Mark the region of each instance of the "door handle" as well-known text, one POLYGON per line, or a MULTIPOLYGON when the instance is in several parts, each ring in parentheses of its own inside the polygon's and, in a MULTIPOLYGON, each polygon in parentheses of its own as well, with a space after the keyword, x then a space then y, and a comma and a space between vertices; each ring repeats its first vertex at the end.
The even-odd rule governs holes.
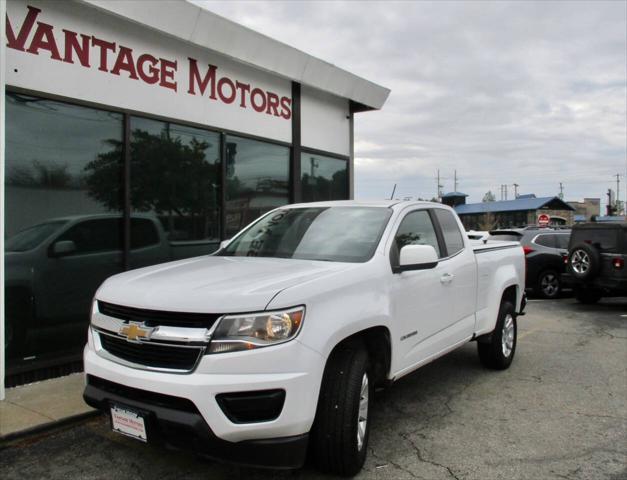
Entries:
POLYGON ((440 281, 443 284, 448 284, 452 282, 454 278, 454 275, 452 274, 446 273, 441 276, 440 281))

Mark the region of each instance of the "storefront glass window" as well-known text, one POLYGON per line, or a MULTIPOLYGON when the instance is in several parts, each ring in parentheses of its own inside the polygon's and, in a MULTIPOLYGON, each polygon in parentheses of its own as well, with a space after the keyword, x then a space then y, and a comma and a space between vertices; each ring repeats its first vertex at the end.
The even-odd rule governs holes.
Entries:
POLYGON ((131 117, 131 201, 132 205, 131 252, 130 259, 132 268, 213 252, 218 248, 220 239, 220 136, 216 133, 171 123, 136 117, 131 117), (146 236, 163 238, 161 242, 146 244, 146 236))
POLYGON ((253 140, 227 135, 226 146, 226 237, 230 237, 265 212, 289 202, 289 148, 253 140))
POLYGON ((347 162, 346 160, 302 152, 301 157, 301 173, 303 201, 306 202, 348 199, 347 162))
POLYGON ((91 301, 96 290, 105 278, 122 270, 121 206, 122 202, 122 115, 11 92, 6 94, 6 209, 4 230, 5 240, 5 272, 7 363, 9 375, 14 368, 65 352, 80 352, 85 344, 91 301))

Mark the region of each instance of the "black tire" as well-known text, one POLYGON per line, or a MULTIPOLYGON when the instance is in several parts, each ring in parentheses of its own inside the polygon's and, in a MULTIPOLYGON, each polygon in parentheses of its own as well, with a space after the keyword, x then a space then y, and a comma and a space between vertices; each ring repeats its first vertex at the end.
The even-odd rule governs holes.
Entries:
POLYGON ((602 297, 601 292, 597 290, 589 288, 577 288, 575 291, 575 297, 580 303, 585 304, 594 304, 598 302, 602 297))
POLYGON ((510 301, 503 301, 501 304, 495 328, 493 332, 488 337, 478 339, 478 352, 481 363, 486 367, 491 369, 502 370, 507 369, 511 364, 515 354, 517 338, 517 325, 515 307, 510 301), (510 319, 513 327, 513 337, 511 341, 511 347, 508 353, 504 351, 503 338, 504 326, 510 319))
POLYGON ((311 437, 312 456, 317 467, 322 471, 344 476, 353 476, 361 470, 366 458, 370 425, 370 408, 373 392, 372 377, 370 373, 368 355, 362 343, 354 342, 341 347, 333 352, 327 363, 323 377, 315 421, 311 437), (368 402, 363 443, 358 446, 358 420, 363 377, 367 379, 368 402))
POLYGON ((579 243, 572 247, 569 252, 568 261, 568 270, 574 277, 580 280, 591 280, 599 273, 601 265, 601 256, 599 250, 593 246, 586 243, 579 243))
POLYGON ((559 274, 554 270, 549 269, 541 272, 538 276, 535 291, 537 295, 547 299, 553 299, 558 297, 561 291, 561 283, 559 274))

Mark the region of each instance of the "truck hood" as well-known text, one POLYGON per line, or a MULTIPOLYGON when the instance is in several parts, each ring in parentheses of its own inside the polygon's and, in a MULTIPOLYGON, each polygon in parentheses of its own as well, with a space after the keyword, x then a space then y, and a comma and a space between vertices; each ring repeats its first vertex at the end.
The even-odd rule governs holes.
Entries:
POLYGON ((96 293, 96 299, 115 304, 155 310, 208 313, 228 313, 264 310, 274 296, 286 288, 337 273, 353 267, 357 264, 272 258, 206 256, 162 264, 123 273, 109 278, 96 293))

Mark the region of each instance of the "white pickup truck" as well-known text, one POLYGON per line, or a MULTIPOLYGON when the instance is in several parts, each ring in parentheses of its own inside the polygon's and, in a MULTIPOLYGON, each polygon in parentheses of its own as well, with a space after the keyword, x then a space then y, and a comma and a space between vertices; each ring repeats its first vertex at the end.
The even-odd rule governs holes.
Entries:
POLYGON ((340 201, 285 206, 268 213, 239 233, 214 254, 130 271, 109 278, 96 293, 84 361, 86 377, 84 396, 87 403, 111 414, 113 430, 146 441, 160 442, 240 464, 278 468, 297 468, 303 465, 308 449, 321 470, 349 476, 360 471, 366 456, 374 385, 386 385, 471 340, 477 341, 480 361, 491 369, 507 369, 516 350, 516 318, 524 309, 524 254, 518 242, 487 242, 472 246, 451 208, 428 202, 368 202, 340 201))

